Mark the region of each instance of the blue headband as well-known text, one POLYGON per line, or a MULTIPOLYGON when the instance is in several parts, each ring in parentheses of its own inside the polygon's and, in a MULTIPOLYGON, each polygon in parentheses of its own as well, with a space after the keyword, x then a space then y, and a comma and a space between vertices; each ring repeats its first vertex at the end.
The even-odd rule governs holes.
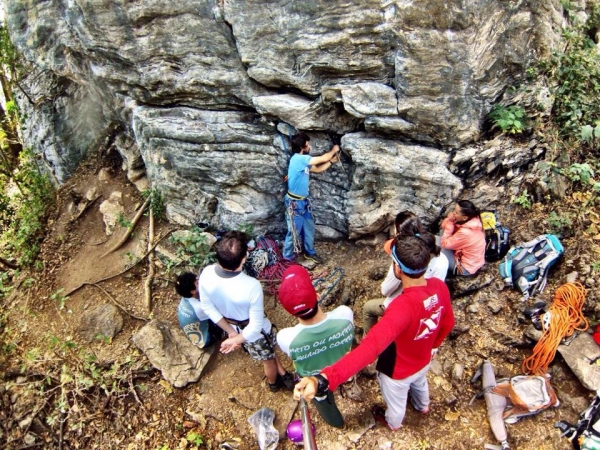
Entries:
POLYGON ((399 266, 402 271, 403 272, 407 274, 412 274, 414 275, 419 274, 425 272, 427 268, 419 269, 418 270, 412 269, 403 264, 399 258, 396 253, 396 246, 394 243, 391 248, 391 252, 390 253, 395 263, 399 266))

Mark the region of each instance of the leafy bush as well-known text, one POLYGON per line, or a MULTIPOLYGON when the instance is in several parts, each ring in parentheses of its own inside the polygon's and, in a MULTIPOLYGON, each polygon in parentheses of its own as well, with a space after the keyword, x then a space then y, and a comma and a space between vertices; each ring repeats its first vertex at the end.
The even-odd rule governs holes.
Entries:
POLYGON ((580 163, 575 163, 570 166, 568 170, 567 175, 571 180, 575 182, 579 182, 584 185, 591 184, 592 177, 594 176, 594 172, 589 163, 585 163, 579 164, 580 163))
POLYGON ((553 233, 562 233, 566 231, 570 230, 573 224, 571 217, 569 213, 565 213, 560 215, 553 211, 552 211, 546 221, 551 229, 553 233))
POLYGON ((526 209, 530 209, 531 207, 530 195, 529 194, 525 189, 521 194, 515 197, 512 201, 512 203, 516 204, 526 209))
POLYGON ((171 241, 177 246, 176 255, 180 260, 180 263, 171 262, 168 266, 169 270, 176 266, 186 266, 197 270, 215 261, 215 254, 211 249, 206 236, 199 227, 193 226, 190 230, 175 234, 171 237, 171 241))
POLYGON ((547 67, 547 74, 556 87, 554 92, 555 96, 553 120, 558 124, 563 137, 579 139, 582 134, 589 136, 589 127, 584 132, 583 127, 597 122, 600 118, 600 103, 598 99, 600 95, 600 54, 594 42, 588 35, 588 27, 591 27, 594 20, 590 20, 590 25, 585 27, 580 25, 563 30, 563 39, 565 43, 565 50, 561 52, 555 52, 547 67))
POLYGON ((163 196, 159 190, 155 188, 151 189, 148 189, 142 192, 142 196, 145 200, 150 198, 150 208, 155 219, 160 220, 164 219, 165 215, 165 208, 163 196))
POLYGON ((2 241, 6 243, 5 250, 19 260, 19 265, 27 266, 33 264, 37 257, 40 247, 39 245, 43 237, 43 228, 48 208, 54 201, 54 189, 47 176, 41 172, 36 163, 34 154, 29 150, 24 150, 20 156, 20 163, 13 176, 18 190, 15 194, 10 196, 3 192, 4 197, 0 204, 0 210, 4 202, 3 216, 9 218, 9 223, 2 236, 2 241))
POLYGON ((528 120, 525 111, 521 106, 513 105, 507 107, 500 105, 495 105, 489 115, 496 126, 500 128, 503 132, 507 132, 510 134, 520 134, 525 130, 528 120))

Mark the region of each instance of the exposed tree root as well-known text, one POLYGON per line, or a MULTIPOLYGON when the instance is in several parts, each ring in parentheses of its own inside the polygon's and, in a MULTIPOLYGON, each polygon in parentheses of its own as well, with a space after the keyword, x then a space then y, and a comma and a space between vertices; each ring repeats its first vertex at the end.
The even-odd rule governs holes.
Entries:
POLYGON ((144 304, 148 313, 150 313, 152 309, 152 284, 155 272, 154 267, 154 255, 153 251, 154 229, 154 215, 151 207, 149 210, 149 220, 148 243, 148 250, 147 254, 148 264, 148 272, 147 277, 144 284, 144 289, 145 295, 144 304))
POLYGON ((132 234, 135 227, 139 221, 147 207, 149 206, 150 202, 150 195, 144 203, 137 212, 131 223, 131 225, 123 236, 108 250, 101 256, 101 258, 117 250, 122 247, 132 234))
POLYGON ((103 282, 124 274, 126 273, 135 267, 149 255, 163 239, 170 235, 175 229, 169 231, 163 236, 155 242, 150 251, 143 255, 136 263, 129 267, 118 273, 93 282, 85 282, 67 292, 64 296, 69 296, 80 289, 86 285, 91 285, 103 282))

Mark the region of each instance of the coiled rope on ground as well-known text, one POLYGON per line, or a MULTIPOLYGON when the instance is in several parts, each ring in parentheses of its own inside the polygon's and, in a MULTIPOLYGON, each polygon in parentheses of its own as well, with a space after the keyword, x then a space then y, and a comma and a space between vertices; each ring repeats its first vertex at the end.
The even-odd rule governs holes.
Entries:
POLYGON ((542 319, 543 334, 533 350, 533 354, 523 361, 521 368, 524 374, 542 375, 546 374, 549 365, 554 359, 558 347, 562 339, 571 335, 576 331, 586 331, 589 325, 587 320, 583 315, 582 310, 587 290, 579 283, 566 283, 558 288, 555 294, 553 303, 546 314, 549 314, 549 321, 542 319))

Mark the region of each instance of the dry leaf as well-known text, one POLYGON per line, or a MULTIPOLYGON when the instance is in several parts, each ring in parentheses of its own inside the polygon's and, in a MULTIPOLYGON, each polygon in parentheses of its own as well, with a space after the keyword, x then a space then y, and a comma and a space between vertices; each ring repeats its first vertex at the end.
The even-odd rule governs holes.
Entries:
POLYGON ((460 412, 456 411, 449 411, 445 414, 444 418, 448 421, 455 421, 459 418, 460 414, 460 412))

